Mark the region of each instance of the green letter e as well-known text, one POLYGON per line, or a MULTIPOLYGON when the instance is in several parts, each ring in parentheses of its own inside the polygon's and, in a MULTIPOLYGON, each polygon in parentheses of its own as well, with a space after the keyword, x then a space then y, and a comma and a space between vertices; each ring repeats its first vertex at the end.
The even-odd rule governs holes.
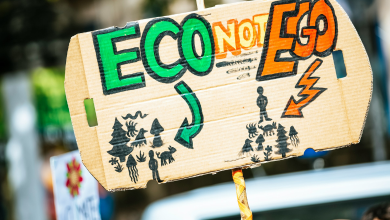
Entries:
POLYGON ((103 90, 104 95, 107 95, 129 90, 145 87, 145 80, 143 72, 139 72, 128 75, 122 76, 121 65, 140 61, 140 53, 139 48, 132 48, 118 51, 116 45, 117 42, 119 42, 130 39, 139 38, 140 34, 139 24, 136 22, 129 22, 124 28, 112 27, 94 32, 92 33, 94 45, 99 67, 103 90))

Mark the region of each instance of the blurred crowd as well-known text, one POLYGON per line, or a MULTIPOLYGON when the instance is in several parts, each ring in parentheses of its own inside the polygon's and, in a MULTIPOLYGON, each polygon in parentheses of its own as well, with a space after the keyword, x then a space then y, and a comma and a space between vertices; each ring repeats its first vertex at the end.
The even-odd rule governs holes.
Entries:
MULTIPOLYGON (((51 156, 78 149, 72 128, 64 90, 64 71, 68 45, 71 37, 75 34, 113 26, 124 26, 127 22, 141 19, 187 12, 196 10, 196 0, 0 0, 0 219, 11 220, 15 219, 44 220, 55 220, 55 213, 49 160, 51 156)), ((324 153, 308 152, 302 157, 265 164, 258 168, 244 170, 245 178, 253 178, 262 176, 362 163, 390 160, 389 136, 390 132, 389 92, 390 56, 390 0, 338 0, 350 17, 358 32, 366 49, 372 66, 374 78, 374 87, 372 100, 361 142, 355 146, 324 153)), ((151 181, 145 190, 140 190, 110 193, 99 187, 102 219, 139 219, 146 206, 152 202, 165 197, 201 187, 231 181, 231 173, 227 170, 214 175, 209 175, 161 185, 151 181)), ((236 2, 240 0, 205 0, 206 7, 236 2)))

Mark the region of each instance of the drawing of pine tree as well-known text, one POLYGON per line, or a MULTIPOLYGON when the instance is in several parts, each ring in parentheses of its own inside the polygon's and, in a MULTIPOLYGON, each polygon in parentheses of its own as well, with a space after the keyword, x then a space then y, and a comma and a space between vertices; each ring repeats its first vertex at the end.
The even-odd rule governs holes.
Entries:
POLYGON ((286 132, 284 127, 280 124, 279 125, 277 131, 277 135, 278 139, 276 141, 278 144, 274 147, 278 148, 278 151, 274 152, 277 154, 282 155, 283 158, 286 157, 286 153, 291 152, 289 151, 293 151, 286 146, 290 145, 291 144, 287 143, 288 138, 286 135, 287 132, 286 132))
POLYGON ((115 157, 119 157, 120 161, 121 162, 125 162, 126 158, 126 156, 130 154, 132 152, 132 148, 129 147, 128 148, 126 144, 131 140, 126 136, 126 131, 122 129, 122 124, 115 117, 115 122, 112 128, 114 130, 111 135, 112 137, 111 141, 109 143, 114 147, 110 150, 106 152, 115 157))

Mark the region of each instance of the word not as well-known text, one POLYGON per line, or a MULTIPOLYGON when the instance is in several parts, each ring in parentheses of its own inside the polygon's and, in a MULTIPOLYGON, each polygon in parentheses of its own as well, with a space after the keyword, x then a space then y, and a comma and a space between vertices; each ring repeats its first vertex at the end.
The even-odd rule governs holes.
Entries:
POLYGON ((266 27, 267 22, 268 18, 268 14, 257 14, 259 15, 254 15, 252 20, 248 19, 245 19, 238 23, 237 19, 232 19, 227 21, 227 28, 220 22, 214 22, 212 26, 213 26, 213 32, 215 44, 215 55, 216 59, 221 59, 226 58, 228 50, 232 55, 236 56, 241 54, 241 48, 246 50, 250 50, 256 43, 258 47, 263 47, 266 27))
POLYGON ((123 28, 114 27, 98 31, 92 33, 94 45, 99 67, 103 89, 103 93, 107 95, 129 90, 141 88, 146 86, 144 72, 139 72, 123 76, 121 70, 122 65, 142 61, 146 71, 152 78, 162 83, 171 83, 181 78, 187 69, 196 76, 204 76, 212 71, 214 64, 214 56, 215 52, 212 31, 209 22, 199 15, 193 13, 185 17, 179 25, 175 20, 166 17, 154 19, 148 22, 141 36, 140 30, 138 22, 130 22, 123 28), (178 50, 180 57, 176 62, 170 64, 166 64, 161 61, 161 55, 159 51, 159 46, 163 38, 169 36, 178 42, 178 50), (117 51, 116 43, 131 39, 140 38, 140 47, 117 51), (195 38, 196 34, 200 37, 202 53, 199 55, 195 49, 195 38))
POLYGON ((309 0, 304 0, 299 2, 295 1, 276 1, 271 4, 270 17, 267 25, 263 51, 256 79, 260 81, 268 80, 297 74, 298 61, 310 58, 313 54, 320 57, 328 57, 335 48, 336 44, 338 31, 337 20, 334 9, 328 0, 317 0, 313 2, 309 0), (307 27, 299 28, 300 25, 307 14, 307 27), (287 51, 293 58, 282 58, 281 55, 287 51), (304 45, 301 41, 300 36, 304 38, 308 38, 308 42, 304 45))

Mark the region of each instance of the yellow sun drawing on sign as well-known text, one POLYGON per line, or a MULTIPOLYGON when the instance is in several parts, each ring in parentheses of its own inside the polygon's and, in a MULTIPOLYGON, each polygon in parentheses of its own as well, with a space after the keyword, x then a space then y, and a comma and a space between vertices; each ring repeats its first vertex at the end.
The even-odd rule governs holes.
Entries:
POLYGON ((81 167, 80 163, 77 162, 75 158, 73 158, 71 162, 67 163, 67 177, 66 186, 68 189, 72 197, 79 195, 79 192, 80 184, 83 180, 82 176, 81 167))

